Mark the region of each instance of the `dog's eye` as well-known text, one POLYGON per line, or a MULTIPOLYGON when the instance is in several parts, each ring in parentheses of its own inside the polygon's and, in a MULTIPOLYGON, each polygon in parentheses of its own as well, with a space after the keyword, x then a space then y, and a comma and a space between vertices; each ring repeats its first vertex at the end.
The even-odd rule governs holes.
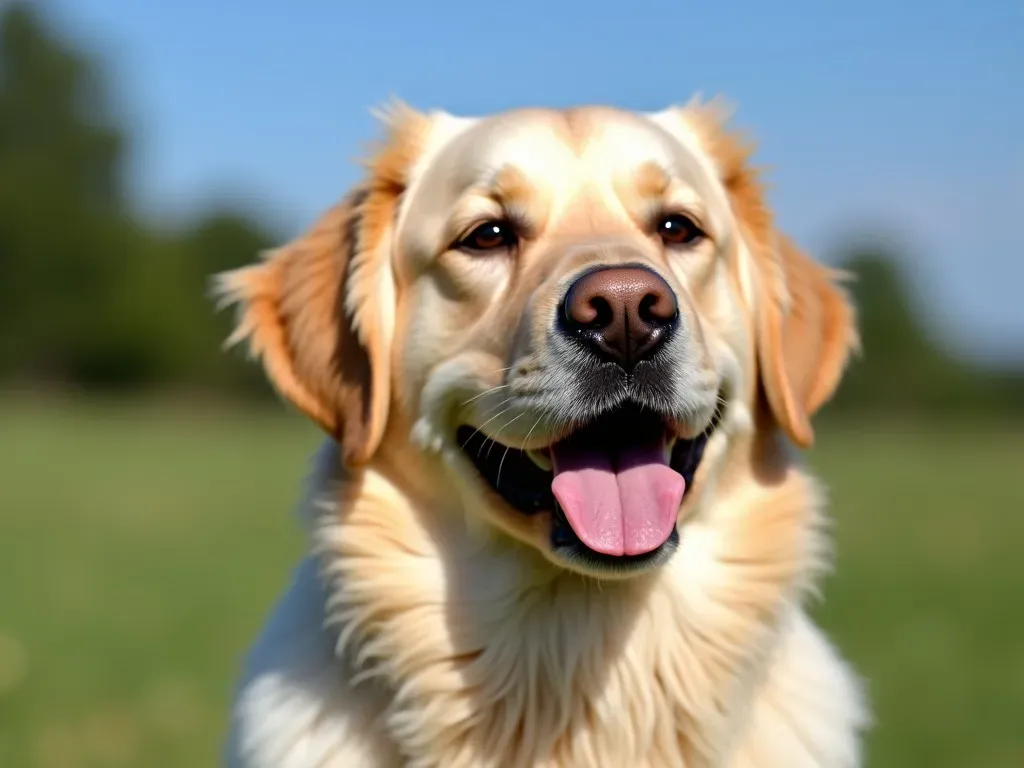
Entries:
POLYGON ((676 213, 663 216, 659 219, 656 230, 664 243, 668 245, 691 245, 701 240, 706 236, 702 229, 688 216, 676 213))
POLYGON ((495 220, 481 224, 466 234, 456 243, 456 247, 463 250, 475 252, 483 252, 501 249, 510 249, 516 246, 519 239, 515 229, 510 222, 495 220))

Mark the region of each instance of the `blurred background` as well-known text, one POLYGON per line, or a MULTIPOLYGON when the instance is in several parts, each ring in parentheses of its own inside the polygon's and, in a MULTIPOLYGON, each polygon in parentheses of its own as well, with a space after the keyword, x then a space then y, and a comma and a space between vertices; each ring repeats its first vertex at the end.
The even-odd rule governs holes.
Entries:
POLYGON ((477 114, 525 104, 611 103, 640 110, 721 92, 739 105, 736 121, 759 139, 781 225, 822 259, 854 270, 866 351, 823 416, 818 446, 807 458, 831 487, 838 565, 815 612, 867 681, 878 722, 867 745, 872 766, 1024 766, 1024 302, 1024 5, 1017 1, 858 3, 719 4, 568 2, 373 4, 95 0, 56 2, 0 1, 0 767, 216 765, 238 661, 302 550, 301 535, 290 513, 319 433, 273 398, 255 367, 220 349, 230 318, 215 315, 205 295, 206 278, 298 233, 356 180, 355 158, 377 130, 368 111, 396 94, 414 106, 477 114))

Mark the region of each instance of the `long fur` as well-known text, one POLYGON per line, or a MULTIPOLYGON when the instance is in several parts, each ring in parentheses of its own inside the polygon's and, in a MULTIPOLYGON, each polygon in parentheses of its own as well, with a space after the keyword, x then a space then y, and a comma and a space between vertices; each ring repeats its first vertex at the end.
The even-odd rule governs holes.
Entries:
POLYGON ((860 764, 856 734, 868 722, 859 685, 800 607, 823 567, 827 550, 819 519, 820 490, 796 470, 770 491, 750 483, 739 487, 711 518, 689 525, 678 554, 667 567, 646 579, 599 583, 568 574, 540 579, 520 545, 488 539, 473 540, 420 511, 383 476, 368 472, 355 486, 341 474, 336 444, 327 443, 318 458, 302 513, 310 534, 312 554, 250 658, 229 750, 231 766, 568 766, 697 766, 845 768, 860 764))

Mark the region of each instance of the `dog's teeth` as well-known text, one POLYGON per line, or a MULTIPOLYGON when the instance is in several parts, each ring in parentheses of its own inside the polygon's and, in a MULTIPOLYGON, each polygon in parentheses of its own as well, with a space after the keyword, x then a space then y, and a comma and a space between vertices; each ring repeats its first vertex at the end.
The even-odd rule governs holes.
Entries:
POLYGON ((546 471, 551 471, 553 467, 550 457, 541 451, 535 449, 531 449, 526 452, 528 456, 537 466, 546 471))
POLYGON ((678 437, 673 435, 666 440, 665 447, 665 457, 666 463, 670 463, 672 453, 674 446, 678 439, 678 437))

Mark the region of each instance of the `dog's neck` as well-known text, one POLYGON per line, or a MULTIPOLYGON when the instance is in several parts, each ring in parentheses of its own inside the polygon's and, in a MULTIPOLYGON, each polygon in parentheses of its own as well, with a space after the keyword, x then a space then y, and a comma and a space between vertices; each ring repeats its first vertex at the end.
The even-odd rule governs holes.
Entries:
POLYGON ((527 546, 471 528, 465 516, 422 508, 385 473, 369 469, 346 479, 333 444, 327 444, 320 455, 304 510, 329 588, 328 619, 339 634, 339 651, 357 667, 352 673, 383 678, 392 698, 386 725, 407 754, 423 755, 422 765, 472 765, 625 764, 628 755, 650 754, 651 764, 705 765, 725 750, 742 697, 761 656, 770 650, 781 612, 811 586, 824 560, 816 488, 806 477, 790 468, 769 488, 756 476, 730 477, 701 505, 715 510, 685 525, 677 554, 659 571, 626 581, 599 582, 560 570, 527 546))

